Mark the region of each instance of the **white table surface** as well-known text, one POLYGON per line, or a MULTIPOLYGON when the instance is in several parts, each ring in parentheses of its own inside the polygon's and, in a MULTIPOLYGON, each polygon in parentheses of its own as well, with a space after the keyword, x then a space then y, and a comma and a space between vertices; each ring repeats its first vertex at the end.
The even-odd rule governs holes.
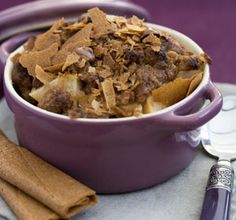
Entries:
MULTIPOLYGON (((199 146, 199 151, 197 156, 191 164, 178 175, 159 185, 148 189, 132 193, 113 195, 99 196, 99 202, 96 206, 81 214, 73 218, 73 220, 198 220, 201 210, 205 189, 210 168, 215 161, 212 157, 211 159, 199 146)), ((13 125, 13 117, 4 100, 0 102, 0 129, 2 129, 11 140, 16 141, 15 131, 13 125)), ((0 220, 16 220, 15 216, 9 209, 2 199, 0 197, 0 220), (5 218, 1 217, 1 215, 7 217, 5 218)), ((236 95, 236 86, 228 84, 217 84, 223 95, 236 95)), ((230 220, 236 220, 236 194, 234 190, 234 195, 232 200, 231 215, 230 220)), ((236 163, 233 163, 234 168, 236 171, 236 163)))

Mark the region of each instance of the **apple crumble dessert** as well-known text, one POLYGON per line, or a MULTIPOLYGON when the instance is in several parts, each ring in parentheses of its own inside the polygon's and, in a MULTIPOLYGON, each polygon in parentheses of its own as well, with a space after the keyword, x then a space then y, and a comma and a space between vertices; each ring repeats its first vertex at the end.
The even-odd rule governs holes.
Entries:
POLYGON ((24 52, 15 55, 12 59, 14 66, 12 75, 14 87, 21 97, 40 108, 56 113, 66 115, 72 118, 113 118, 133 116, 138 116, 165 108, 181 100, 190 94, 198 85, 201 81, 205 64, 212 62, 206 53, 198 55, 190 52, 171 36, 158 30, 153 30, 140 19, 135 16, 130 18, 108 15, 97 8, 92 8, 80 17, 78 22, 66 23, 63 18, 56 21, 48 31, 37 36, 29 38, 24 47, 24 52))

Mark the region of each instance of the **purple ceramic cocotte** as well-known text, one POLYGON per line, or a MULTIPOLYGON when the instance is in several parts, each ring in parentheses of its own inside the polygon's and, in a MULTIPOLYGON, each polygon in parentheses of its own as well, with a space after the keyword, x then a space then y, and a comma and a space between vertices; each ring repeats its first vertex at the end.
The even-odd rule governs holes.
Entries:
MULTIPOLYGON (((145 188, 160 183, 177 174, 191 162, 195 156, 200 139, 198 128, 215 116, 220 110, 222 103, 222 97, 210 80, 209 69, 208 65, 205 66, 203 80, 195 91, 183 100, 174 105, 160 111, 148 114, 138 118, 133 117, 114 119, 80 119, 72 120, 65 116, 49 112, 32 105, 20 97, 13 88, 11 77, 13 65, 10 59, 8 58, 5 66, 4 58, 28 37, 27 33, 11 39, 3 43, 0 51, 1 55, 2 63, 5 67, 4 76, 4 93, 8 104, 15 117, 15 126, 20 144, 50 163, 94 189, 99 193, 116 193, 133 191, 145 188), (210 100, 209 104, 201 108, 206 100, 210 100)), ((194 42, 183 34, 168 28, 152 24, 147 24, 152 28, 167 32, 182 43, 183 46, 196 53, 203 53, 202 49, 194 42)), ((23 51, 23 46, 14 51, 10 56, 23 51)))

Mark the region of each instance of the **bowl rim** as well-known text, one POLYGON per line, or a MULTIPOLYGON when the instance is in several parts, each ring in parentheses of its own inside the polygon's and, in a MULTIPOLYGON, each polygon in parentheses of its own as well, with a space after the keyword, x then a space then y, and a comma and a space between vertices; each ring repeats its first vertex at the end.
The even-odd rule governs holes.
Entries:
MULTIPOLYGON (((100 123, 104 123, 123 122, 134 121, 146 119, 161 115, 169 112, 174 111, 179 107, 183 106, 186 103, 199 93, 208 83, 209 79, 209 66, 207 63, 204 68, 202 80, 198 86, 191 94, 175 104, 158 111, 150 113, 144 114, 141 116, 135 116, 116 118, 107 118, 103 119, 99 118, 80 118, 72 119, 68 116, 55 113, 42 109, 28 102, 21 97, 16 91, 13 86, 12 79, 12 72, 13 64, 11 60, 11 57, 18 53, 23 52, 23 44, 10 54, 7 60, 4 71, 4 86, 7 91, 12 98, 23 107, 36 113, 44 117, 45 117, 57 120, 70 121, 79 122, 100 123)), ((183 45, 187 45, 191 47, 190 50, 194 50, 197 54, 204 53, 201 47, 190 38, 186 36, 186 35, 175 30, 161 25, 150 23, 144 23, 149 27, 157 31, 161 32, 165 32, 174 38, 183 45)))

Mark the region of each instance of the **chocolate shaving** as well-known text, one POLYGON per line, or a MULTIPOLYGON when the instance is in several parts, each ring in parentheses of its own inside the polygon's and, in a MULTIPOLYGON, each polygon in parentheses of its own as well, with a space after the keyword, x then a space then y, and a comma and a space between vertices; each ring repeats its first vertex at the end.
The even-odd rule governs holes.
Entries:
POLYGON ((24 49, 27 51, 32 51, 34 47, 36 38, 35 36, 31 36, 24 45, 24 49))
POLYGON ((104 79, 111 76, 112 74, 109 68, 105 68, 103 69, 98 71, 98 75, 102 78, 104 79))
POLYGON ((54 65, 66 62, 65 61, 67 56, 71 53, 77 49, 75 48, 84 47, 89 47, 91 43, 90 36, 92 28, 92 26, 93 25, 89 24, 86 26, 71 37, 63 44, 61 50, 53 57, 52 61, 53 65, 54 65))
POLYGON ((140 27, 144 25, 143 20, 140 19, 136 16, 132 16, 129 20, 128 18, 128 22, 129 22, 134 25, 139 26, 140 26, 140 27))
POLYGON ((103 91, 104 96, 106 101, 107 108, 110 109, 114 106, 116 105, 116 96, 113 85, 113 81, 110 79, 105 79, 101 84, 103 91))
POLYGON ((200 83, 203 77, 203 72, 201 72, 192 77, 192 80, 189 86, 186 96, 190 95, 197 87, 200 83))
POLYGON ((58 49, 58 45, 59 44, 55 43, 51 45, 46 49, 40 51, 36 51, 28 52, 22 54, 19 60, 20 64, 24 67, 27 68, 29 75, 34 76, 35 74, 35 69, 36 65, 38 65, 42 67, 42 68, 47 67, 51 65, 51 58, 57 53, 58 49))
POLYGON ((37 36, 34 45, 33 50, 36 51, 40 51, 45 49, 49 47, 53 44, 55 43, 60 46, 60 35, 58 34, 53 33, 60 28, 64 23, 64 18, 62 18, 54 23, 52 27, 46 32, 42 34, 37 36))
POLYGON ((62 71, 66 70, 65 69, 73 64, 78 62, 79 61, 79 57, 76 53, 72 53, 68 55, 62 68, 62 71))
POLYGON ((103 56, 101 55, 106 55, 107 53, 107 48, 102 47, 101 45, 97 45, 94 49, 94 55, 99 58, 103 56))
POLYGON ((113 110, 116 114, 120 115, 120 117, 124 117, 135 116, 137 117, 142 115, 143 111, 143 108, 141 104, 137 103, 130 103, 132 104, 123 105, 114 107, 113 110))
POLYGON ((114 25, 113 25, 107 20, 106 15, 104 12, 97 8, 93 8, 88 10, 88 13, 92 21, 93 26, 94 36, 95 38, 99 38, 102 36, 115 32, 116 29, 114 25))
POLYGON ((125 17, 119 16, 109 16, 108 14, 107 19, 111 22, 115 22, 119 28, 120 28, 127 23, 127 19, 125 17))
POLYGON ((63 63, 58 64, 54 65, 44 68, 44 70, 51 72, 56 72, 54 71, 61 72, 62 71, 63 63))
POLYGON ((145 43, 149 43, 151 44, 151 48, 156 52, 159 52, 161 48, 161 42, 159 38, 153 34, 148 35, 145 39, 144 37, 143 41, 145 43))
POLYGON ((62 45, 62 49, 66 49, 69 50, 71 48, 86 47, 90 46, 91 42, 90 38, 92 27, 92 25, 90 24, 86 25, 86 26, 71 37, 62 45))
POLYGON ((130 31, 128 33, 136 32, 141 33, 145 31, 146 29, 146 27, 142 26, 135 25, 131 24, 126 24, 127 30, 128 31, 130 31))
POLYGON ((62 29, 72 31, 77 31, 85 27, 86 25, 86 23, 82 22, 78 22, 80 23, 74 23, 67 26, 62 29))
POLYGON ((183 99, 186 95, 188 91, 189 86, 191 82, 191 79, 187 79, 177 78, 175 80, 163 85, 157 89, 153 90, 152 92, 153 100, 156 102, 162 103, 165 106, 169 106, 174 104, 183 99))
POLYGON ((103 65, 105 65, 111 68, 112 70, 114 68, 116 64, 111 55, 112 54, 108 54, 104 56, 103 59, 103 65))
POLYGON ((51 73, 45 72, 41 66, 37 65, 36 64, 35 71, 35 77, 44 84, 47 84, 56 78, 56 76, 55 75, 51 73))

